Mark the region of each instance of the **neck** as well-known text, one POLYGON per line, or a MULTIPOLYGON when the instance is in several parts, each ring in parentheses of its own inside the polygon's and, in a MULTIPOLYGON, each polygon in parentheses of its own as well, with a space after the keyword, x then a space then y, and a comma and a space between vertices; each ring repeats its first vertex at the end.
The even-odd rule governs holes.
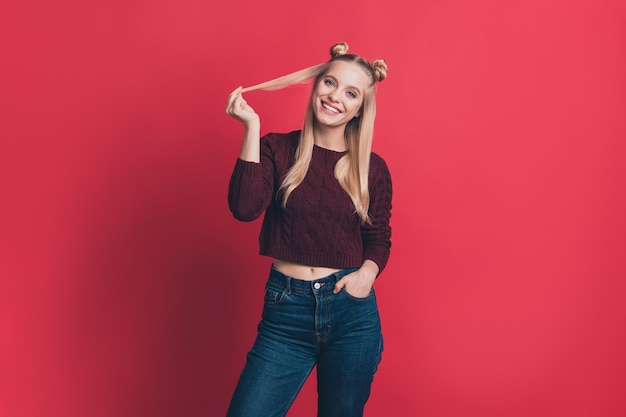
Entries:
POLYGON ((317 146, 331 150, 342 152, 347 150, 344 134, 345 128, 344 126, 333 128, 324 127, 320 126, 316 126, 313 130, 314 134, 314 142, 317 146))

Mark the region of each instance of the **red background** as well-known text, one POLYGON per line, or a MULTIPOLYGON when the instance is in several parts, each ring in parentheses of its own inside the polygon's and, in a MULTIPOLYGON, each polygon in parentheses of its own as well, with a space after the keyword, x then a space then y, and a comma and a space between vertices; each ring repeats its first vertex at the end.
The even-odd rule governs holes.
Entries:
MULTIPOLYGON (((523 2, 440 0, 393 2, 354 1, 340 2, 151 0, 94 2, 63 0, 6 2, 0 8, 1 69, 0 342, 0 417, 223 416, 256 328, 269 260, 256 255, 259 224, 235 222, 226 207, 227 182, 239 148, 242 128, 222 112, 227 94, 238 85, 250 85, 326 60, 328 46, 341 40, 369 59, 387 58, 390 77, 379 86, 379 111, 374 147, 388 162, 394 179, 393 246, 389 266, 376 284, 387 346, 366 412, 368 417, 626 416, 625 251, 626 168, 626 9, 620 0, 528 0, 523 2)), ((301 86, 278 92, 251 92, 246 96, 262 117, 262 132, 299 129, 309 88, 301 86)), ((289 416, 315 416, 315 386, 308 382, 289 416)))

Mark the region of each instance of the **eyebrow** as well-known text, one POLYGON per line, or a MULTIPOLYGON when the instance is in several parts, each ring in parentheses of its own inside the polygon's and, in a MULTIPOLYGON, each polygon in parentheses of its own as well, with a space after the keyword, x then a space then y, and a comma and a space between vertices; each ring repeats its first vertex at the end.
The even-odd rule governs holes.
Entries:
MULTIPOLYGON (((357 87, 356 86, 348 85, 347 87, 348 89, 352 89, 356 90, 359 94, 362 94, 361 90, 357 87)), ((337 82, 337 78, 331 74, 326 74, 325 77, 327 77, 331 78, 336 82, 337 82)))

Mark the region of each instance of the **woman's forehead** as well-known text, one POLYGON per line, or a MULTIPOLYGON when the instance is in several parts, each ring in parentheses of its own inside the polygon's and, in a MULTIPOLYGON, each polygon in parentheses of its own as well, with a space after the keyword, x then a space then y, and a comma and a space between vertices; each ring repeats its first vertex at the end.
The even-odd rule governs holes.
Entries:
POLYGON ((326 74, 332 76, 345 83, 364 88, 371 84, 371 80, 370 76, 364 68, 358 63, 347 61, 337 60, 332 62, 326 74))

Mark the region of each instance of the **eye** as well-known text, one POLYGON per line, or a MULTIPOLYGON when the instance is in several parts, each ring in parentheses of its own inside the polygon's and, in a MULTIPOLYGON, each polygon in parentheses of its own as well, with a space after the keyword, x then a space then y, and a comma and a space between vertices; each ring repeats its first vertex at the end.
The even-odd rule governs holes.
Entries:
POLYGON ((326 79, 325 78, 324 83, 327 85, 334 88, 335 84, 331 79, 326 79))
POLYGON ((356 93, 352 91, 348 91, 347 94, 350 98, 355 98, 357 97, 356 93))

